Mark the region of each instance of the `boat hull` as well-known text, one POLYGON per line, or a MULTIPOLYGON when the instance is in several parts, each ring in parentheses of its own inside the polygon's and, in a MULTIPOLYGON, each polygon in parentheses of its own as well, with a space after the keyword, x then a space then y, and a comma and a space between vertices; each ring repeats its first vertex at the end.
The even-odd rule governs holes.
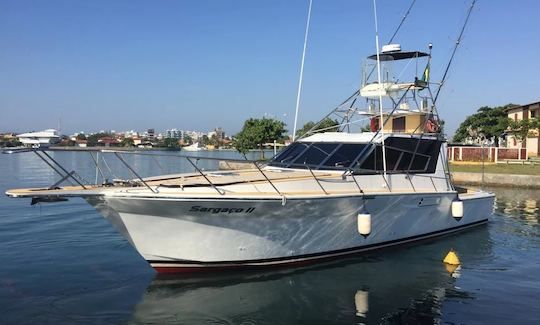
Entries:
POLYGON ((459 221, 451 216, 451 203, 458 197, 455 192, 442 193, 386 194, 375 195, 329 196, 307 199, 222 199, 218 200, 202 199, 111 197, 92 197, 86 199, 95 207, 118 229, 147 261, 160 273, 177 272, 215 271, 234 268, 253 268, 302 265, 426 239, 461 231, 485 223, 492 212, 494 196, 485 192, 464 199, 464 216, 459 221), (371 213, 372 232, 366 237, 358 233, 358 213, 371 213))

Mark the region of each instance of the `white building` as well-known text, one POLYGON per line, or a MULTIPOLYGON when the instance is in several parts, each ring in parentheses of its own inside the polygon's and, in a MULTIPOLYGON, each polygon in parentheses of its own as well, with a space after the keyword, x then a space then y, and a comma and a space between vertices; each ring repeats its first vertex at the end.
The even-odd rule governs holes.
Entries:
POLYGON ((175 128, 167 130, 166 129, 165 136, 167 138, 181 139, 182 137, 182 131, 175 128))
POLYGON ((53 144, 60 142, 60 138, 58 135, 58 131, 54 129, 48 129, 43 131, 24 133, 18 135, 19 140, 24 146, 36 148, 41 147, 47 147, 53 144))

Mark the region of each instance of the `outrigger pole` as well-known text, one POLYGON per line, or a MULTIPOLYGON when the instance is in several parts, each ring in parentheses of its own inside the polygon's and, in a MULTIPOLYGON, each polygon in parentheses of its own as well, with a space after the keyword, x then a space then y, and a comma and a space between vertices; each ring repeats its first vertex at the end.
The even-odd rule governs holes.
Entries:
POLYGON ((436 102, 440 92, 444 84, 450 67, 458 47, 460 45, 463 34, 470 17, 472 11, 477 0, 473 0, 470 6, 464 23, 462 27, 458 38, 456 42, 452 53, 443 75, 443 77, 440 83, 440 85, 435 96, 433 100, 433 104, 434 106, 436 102))
POLYGON ((294 141, 296 137, 297 123, 299 109, 303 77, 303 74, 305 58, 306 49, 310 23, 310 19, 312 6, 312 0, 309 1, 308 15, 307 20, 304 40, 302 57, 298 88, 297 93, 296 106, 293 132, 293 136, 292 140, 294 141))
POLYGON ((377 69, 379 88, 379 111, 380 115, 379 122, 381 138, 382 148, 383 175, 386 182, 386 156, 385 151, 384 132, 383 109, 382 96, 383 86, 381 82, 381 70, 380 65, 379 44, 378 25, 376 4, 376 0, 373 0, 374 11, 375 29, 376 54, 377 60, 377 69))
POLYGON ((394 33, 390 39, 387 44, 393 43, 392 42, 393 40, 397 34, 404 22, 408 16, 411 10, 414 5, 416 0, 413 0, 410 5, 408 9, 402 18, 394 33))

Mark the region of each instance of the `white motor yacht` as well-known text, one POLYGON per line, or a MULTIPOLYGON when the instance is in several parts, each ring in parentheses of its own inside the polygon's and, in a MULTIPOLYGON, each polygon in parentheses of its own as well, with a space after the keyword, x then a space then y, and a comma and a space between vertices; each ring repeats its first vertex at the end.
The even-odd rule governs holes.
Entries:
MULTIPOLYGON (((246 168, 242 170, 209 172, 201 170, 193 160, 202 158, 184 156, 194 167, 195 172, 191 173, 142 178, 122 158, 119 152, 114 153, 138 177, 132 180, 103 184, 84 184, 65 169, 55 169, 63 177, 49 188, 12 189, 6 192, 7 196, 32 198, 33 203, 63 200, 70 197, 82 197, 108 219, 158 272, 181 272, 307 264, 454 233, 486 223, 492 213, 494 195, 483 191, 458 190, 452 183, 448 168, 446 142, 429 88, 429 80, 417 76, 406 82, 395 79, 386 64, 426 59, 428 70, 431 54, 422 52, 404 52, 394 46, 390 51, 382 52, 378 61, 372 56, 368 57, 362 87, 327 116, 339 121, 339 132, 326 132, 316 126, 305 136, 297 140, 267 162, 246 161, 246 168), (384 80, 371 81, 374 63, 381 63, 384 80), (74 186, 59 186, 66 180, 77 182, 74 186), (361 121, 372 130, 360 132, 361 121)), ((36 154, 54 166, 58 163, 43 150, 35 150, 36 154)))

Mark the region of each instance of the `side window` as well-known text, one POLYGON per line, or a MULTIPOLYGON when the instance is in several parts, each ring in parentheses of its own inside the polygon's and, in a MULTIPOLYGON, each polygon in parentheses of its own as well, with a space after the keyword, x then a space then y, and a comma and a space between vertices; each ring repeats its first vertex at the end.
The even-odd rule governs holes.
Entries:
POLYGON ((409 168, 413 154, 408 152, 403 152, 400 160, 396 169, 396 170, 403 171, 407 171, 409 168))
POLYGON ((376 147, 372 150, 367 150, 366 153, 367 157, 363 158, 362 157, 358 160, 363 162, 355 169, 359 169, 360 173, 366 174, 374 173, 378 170, 383 170, 382 159, 382 151, 381 146, 377 145, 373 145, 376 147))
POLYGON ((395 149, 391 148, 386 148, 386 167, 388 171, 392 171, 396 170, 400 161, 401 156, 403 152, 404 151, 399 151, 395 149))
POLYGON ((425 164, 428 166, 423 165, 425 166, 420 169, 427 169, 426 172, 431 173, 435 172, 439 154, 441 145, 442 142, 437 140, 421 140, 420 144, 417 152, 422 155, 418 157, 418 162, 416 156, 413 165, 418 166, 425 164))
MULTIPOLYGON (((385 143, 386 168, 389 173, 395 172, 399 173, 408 171, 414 173, 431 173, 435 172, 441 143, 441 141, 412 138, 395 138, 389 137, 385 143)), ((383 171, 382 145, 378 144, 375 149, 364 159, 359 159, 364 161, 356 168, 358 173, 368 174, 383 171)))
POLYGON ((293 165, 308 165, 311 167, 316 167, 332 153, 338 144, 334 143, 313 143, 310 148, 302 153, 294 160, 293 165))
POLYGON ((348 143, 346 144, 342 144, 325 162, 324 160, 323 166, 327 167, 336 168, 342 168, 349 167, 353 163, 355 159, 361 152, 365 148, 365 144, 352 144, 348 143))
POLYGON ((426 171, 428 162, 430 159, 430 157, 425 157, 427 156, 416 154, 418 155, 415 155, 414 159, 411 165, 410 166, 410 171, 413 172, 422 172, 426 171))

